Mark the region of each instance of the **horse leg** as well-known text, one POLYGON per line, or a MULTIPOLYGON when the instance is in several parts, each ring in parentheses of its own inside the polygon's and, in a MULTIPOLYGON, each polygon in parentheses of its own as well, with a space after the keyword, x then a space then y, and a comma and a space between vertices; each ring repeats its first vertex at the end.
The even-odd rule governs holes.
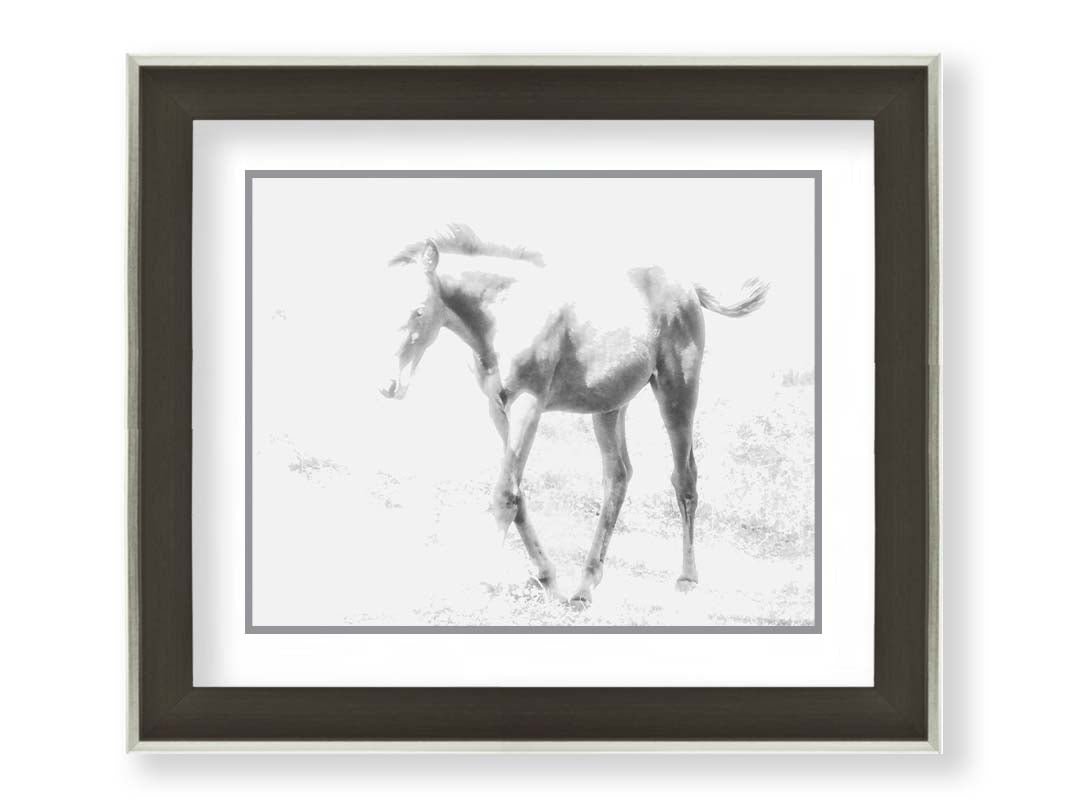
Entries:
POLYGON ((493 495, 493 511, 502 538, 514 521, 525 547, 537 571, 536 580, 547 591, 555 593, 555 570, 547 557, 529 520, 524 495, 521 484, 524 469, 538 425, 541 409, 539 402, 531 394, 520 394, 514 401, 498 426, 504 440, 504 456, 499 479, 493 495))
POLYGON ((676 580, 676 588, 681 591, 688 591, 696 585, 698 580, 694 551, 694 523, 698 499, 697 486, 697 469, 692 442, 693 424, 696 402, 696 382, 667 383, 659 379, 652 384, 668 434, 672 451, 674 468, 671 478, 682 520, 682 568, 680 577, 676 580))
POLYGON ((604 497, 592 545, 586 560, 579 588, 571 600, 572 605, 582 610, 592 603, 592 590, 601 582, 607 550, 626 492, 632 471, 626 447, 624 422, 625 406, 619 410, 593 416, 594 431, 602 456, 604 497))

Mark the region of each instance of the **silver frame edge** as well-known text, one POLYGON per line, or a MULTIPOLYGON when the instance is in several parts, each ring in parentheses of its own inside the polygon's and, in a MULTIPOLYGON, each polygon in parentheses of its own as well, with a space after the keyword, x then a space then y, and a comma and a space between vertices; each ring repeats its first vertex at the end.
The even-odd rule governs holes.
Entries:
POLYGON ((127 752, 145 748, 139 737, 139 716, 140 614, 139 597, 140 579, 138 538, 139 524, 139 480, 140 442, 137 411, 139 402, 139 342, 140 338, 138 266, 140 197, 139 192, 140 163, 139 110, 139 71, 141 64, 135 57, 126 56, 127 123, 127 212, 126 249, 127 338, 126 369, 128 387, 127 404, 127 450, 126 473, 127 501, 127 532, 125 550, 127 573, 126 619, 127 627, 127 693, 126 746, 127 752))
POLYGON ((126 752, 299 752, 303 753, 520 752, 637 752, 789 754, 796 753, 943 753, 942 523, 941 356, 942 340, 941 257, 942 235, 942 55, 852 56, 775 56, 551 55, 247 56, 126 54, 127 119, 127 371, 127 531, 125 553, 127 568, 127 689, 126 752), (139 431, 137 426, 139 329, 138 288, 140 144, 138 122, 139 68, 163 66, 637 66, 783 66, 928 67, 927 150, 929 265, 928 297, 931 311, 928 360, 929 377, 927 458, 930 495, 928 511, 929 553, 928 576, 928 738, 923 741, 827 741, 805 742, 724 741, 688 742, 604 741, 474 741, 288 742, 200 741, 143 742, 139 737, 139 609, 138 495, 139 431))

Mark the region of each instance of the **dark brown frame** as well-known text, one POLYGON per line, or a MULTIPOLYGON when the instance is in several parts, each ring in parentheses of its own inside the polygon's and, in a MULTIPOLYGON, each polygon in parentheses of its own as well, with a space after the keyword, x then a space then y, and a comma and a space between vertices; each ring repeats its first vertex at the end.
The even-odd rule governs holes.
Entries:
POLYGON ((936 125, 937 59, 917 59, 886 65, 568 65, 555 63, 280 66, 165 64, 131 58, 130 386, 131 746, 148 747, 177 742, 583 741, 616 742, 880 742, 938 747, 937 677, 938 531, 938 358, 936 125), (192 677, 191 497, 191 318, 192 122, 197 119, 870 119, 875 125, 876 294, 876 547, 874 688, 193 688, 192 677))

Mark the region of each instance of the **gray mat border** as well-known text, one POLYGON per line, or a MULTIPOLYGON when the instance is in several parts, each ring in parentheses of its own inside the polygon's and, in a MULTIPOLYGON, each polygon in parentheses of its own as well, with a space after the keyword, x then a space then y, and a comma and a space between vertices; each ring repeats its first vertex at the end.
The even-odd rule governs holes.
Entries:
POLYGON ((245 194, 245 634, 494 634, 594 634, 673 634, 692 633, 715 634, 820 634, 822 630, 822 200, 822 170, 245 170, 245 194), (254 625, 252 618, 253 589, 252 442, 253 409, 252 380, 253 181, 257 179, 309 178, 316 179, 353 178, 487 179, 630 178, 701 178, 705 179, 784 178, 813 180, 814 199, 815 359, 815 497, 814 515, 815 623, 810 626, 338 626, 274 626, 254 625))

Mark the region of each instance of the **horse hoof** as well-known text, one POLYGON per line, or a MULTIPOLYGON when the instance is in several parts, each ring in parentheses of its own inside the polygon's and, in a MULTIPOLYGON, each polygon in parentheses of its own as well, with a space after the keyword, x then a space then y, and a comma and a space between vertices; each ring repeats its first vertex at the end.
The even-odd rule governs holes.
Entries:
POLYGON ((542 591, 547 597, 556 599, 560 597, 560 593, 553 579, 544 579, 532 577, 527 581, 527 586, 542 591))
POLYGON ((580 612, 586 611, 592 605, 592 600, 590 596, 579 593, 572 597, 568 603, 571 609, 580 612))
POLYGON ((697 579, 683 576, 677 579, 675 586, 676 590, 684 593, 693 590, 697 585, 697 579))

